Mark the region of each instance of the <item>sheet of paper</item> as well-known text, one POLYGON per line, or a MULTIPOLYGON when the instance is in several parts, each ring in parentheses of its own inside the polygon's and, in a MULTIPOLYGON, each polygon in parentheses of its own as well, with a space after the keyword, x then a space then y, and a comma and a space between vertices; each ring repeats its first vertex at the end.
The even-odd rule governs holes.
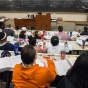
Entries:
POLYGON ((77 56, 68 56, 67 59, 71 65, 72 67, 75 62, 77 58, 77 56))
POLYGON ((38 59, 36 59, 36 64, 37 64, 42 67, 44 67, 44 63, 38 59))
MULTIPOLYGON (((77 43, 80 45, 82 45, 82 40, 76 40, 76 44, 77 43)), ((86 40, 85 45, 88 45, 88 42, 86 40)))
POLYGON ((41 55, 37 55, 37 59, 36 60, 38 61, 36 63, 39 64, 39 66, 48 67, 47 60, 43 59, 43 57, 41 55), (39 62, 41 62, 39 63, 39 62), (38 60, 37 59, 38 59, 38 60))
POLYGON ((7 41, 9 41, 13 42, 14 37, 10 36, 8 36, 7 39, 7 41))
POLYGON ((66 75, 67 72, 70 68, 71 67, 68 63, 66 59, 64 60, 54 61, 57 73, 59 76, 66 75))
POLYGON ((4 19, 0 19, 0 22, 4 22, 4 19))
POLYGON ((6 69, 7 68, 11 68, 11 64, 10 59, 9 57, 3 57, 5 58, 0 58, 0 70, 6 69))
POLYGON ((21 57, 22 56, 19 55, 15 56, 11 56, 10 58, 11 62, 11 66, 13 69, 16 64, 20 64, 22 62, 21 57))

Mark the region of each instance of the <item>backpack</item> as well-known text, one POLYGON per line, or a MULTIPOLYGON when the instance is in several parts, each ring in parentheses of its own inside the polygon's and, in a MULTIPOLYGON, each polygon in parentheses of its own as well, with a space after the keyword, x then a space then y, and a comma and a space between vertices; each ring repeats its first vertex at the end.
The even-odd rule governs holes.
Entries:
POLYGON ((1 58, 4 57, 10 57, 11 55, 11 54, 8 50, 4 50, 1 54, 1 58))

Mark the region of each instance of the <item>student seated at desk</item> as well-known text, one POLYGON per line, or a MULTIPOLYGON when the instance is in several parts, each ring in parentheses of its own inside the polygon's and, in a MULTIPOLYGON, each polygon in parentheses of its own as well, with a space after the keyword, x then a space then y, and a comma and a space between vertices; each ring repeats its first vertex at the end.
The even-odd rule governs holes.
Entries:
POLYGON ((58 87, 56 88, 88 88, 88 53, 84 52, 86 53, 81 54, 77 59, 74 64, 70 69, 70 71, 69 69, 66 75, 61 81, 58 85, 58 87))
POLYGON ((22 30, 19 35, 19 38, 25 39, 26 37, 26 31, 24 31, 22 30))
POLYGON ((19 38, 25 39, 26 37, 26 31, 27 31, 26 27, 22 27, 20 33, 19 34, 19 38))
POLYGON ((33 46, 35 49, 37 53, 46 53, 47 50, 45 42, 43 43, 43 47, 42 49, 40 44, 40 46, 36 46, 36 39, 34 37, 30 36, 29 39, 29 44, 33 46))
POLYGON ((18 64, 14 67, 13 72, 12 81, 14 84, 14 88, 48 88, 49 86, 55 78, 56 76, 55 68, 54 64, 52 60, 47 60, 48 64, 48 68, 44 67, 40 67, 39 65, 35 63, 36 58, 37 58, 36 54, 36 50, 30 45, 27 45, 23 47, 21 53, 21 57, 22 63, 20 64, 18 64))
POLYGON ((12 28, 12 25, 11 24, 7 25, 7 27, 2 31, 4 32, 8 35, 6 36, 15 36, 15 34, 12 28))
POLYGON ((21 30, 19 26, 16 26, 14 31, 15 33, 15 37, 18 37, 20 32, 21 32, 21 30))
POLYGON ((84 30, 80 35, 88 35, 88 29, 85 25, 84 30))
POLYGON ((5 50, 14 51, 14 45, 10 43, 7 42, 7 34, 4 32, 0 32, 0 50, 5 50))
POLYGON ((20 28, 22 29, 22 30, 19 35, 19 38, 23 38, 24 39, 29 36, 32 36, 32 33, 26 30, 28 29, 25 27, 20 28))
POLYGON ((40 31, 35 31, 34 34, 35 39, 41 39, 42 35, 40 31))
MULTIPOLYGON (((59 43, 59 38, 56 36, 52 36, 50 42, 52 44, 47 47, 47 53, 52 54, 60 54, 61 51, 68 51, 67 54, 69 51, 70 50, 65 50, 65 46, 60 46, 59 43)), ((69 48, 68 47, 68 49, 69 49, 69 48)))
POLYGON ((57 36, 62 38, 60 39, 63 40, 76 40, 76 38, 71 38, 68 34, 63 31, 63 27, 61 26, 59 26, 58 29, 59 32, 57 36))

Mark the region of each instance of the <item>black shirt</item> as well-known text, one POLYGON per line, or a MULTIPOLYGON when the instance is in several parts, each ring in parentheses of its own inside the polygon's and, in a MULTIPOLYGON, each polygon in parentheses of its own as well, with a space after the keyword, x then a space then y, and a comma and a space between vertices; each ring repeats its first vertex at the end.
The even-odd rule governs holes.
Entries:
POLYGON ((79 35, 88 35, 88 31, 84 31, 79 35))
POLYGON ((2 31, 4 32, 8 35, 6 36, 14 36, 15 34, 13 30, 9 29, 6 29, 2 31))
POLYGON ((5 45, 1 46, 0 45, 0 50, 3 50, 14 51, 14 45, 10 43, 6 43, 5 45))

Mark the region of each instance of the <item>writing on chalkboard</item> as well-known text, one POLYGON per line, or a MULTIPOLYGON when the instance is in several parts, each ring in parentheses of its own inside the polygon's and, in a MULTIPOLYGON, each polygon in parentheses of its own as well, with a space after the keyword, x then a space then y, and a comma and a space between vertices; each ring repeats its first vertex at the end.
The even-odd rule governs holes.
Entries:
POLYGON ((38 11, 43 12, 48 12, 46 11, 51 12, 85 12, 88 11, 81 7, 83 6, 87 8, 88 8, 87 5, 88 7, 88 0, 0 0, 0 11, 25 11, 36 12, 40 12, 38 11))

